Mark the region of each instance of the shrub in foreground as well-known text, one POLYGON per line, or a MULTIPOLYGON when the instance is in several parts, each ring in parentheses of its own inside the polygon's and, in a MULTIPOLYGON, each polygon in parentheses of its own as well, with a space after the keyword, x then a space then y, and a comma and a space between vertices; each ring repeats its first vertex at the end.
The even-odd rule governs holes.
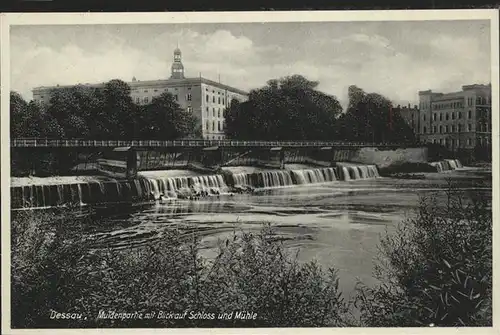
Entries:
POLYGON ((487 199, 483 199, 479 194, 467 194, 450 188, 444 204, 435 196, 422 199, 416 218, 405 221, 399 225, 395 233, 385 236, 381 242, 381 257, 374 274, 383 283, 373 288, 360 285, 357 292, 356 303, 361 312, 361 321, 370 326, 491 326, 492 322, 492 214, 487 199))
POLYGON ((12 324, 13 328, 120 327, 183 327, 328 326, 345 325, 343 315, 348 311, 338 288, 338 279, 334 270, 324 271, 315 263, 302 264, 284 251, 283 245, 275 241, 271 227, 266 227, 258 234, 240 233, 221 243, 216 258, 209 261, 199 255, 200 245, 195 235, 180 235, 174 231, 159 242, 134 249, 91 250, 92 241, 82 239, 78 233, 69 234, 68 226, 75 228, 75 221, 68 213, 55 220, 51 215, 30 213, 12 217, 12 324), (100 312, 133 313, 156 313, 151 319, 135 319, 113 320, 98 318, 100 312), (50 319, 52 311, 74 313, 82 318, 75 320, 50 319), (234 320, 237 311, 257 313, 255 320, 234 320), (159 316, 160 312, 165 316, 172 312, 186 315, 178 319, 159 316), (218 320, 219 313, 233 313, 231 320, 218 320), (190 317, 197 314, 202 317, 195 319, 190 317))

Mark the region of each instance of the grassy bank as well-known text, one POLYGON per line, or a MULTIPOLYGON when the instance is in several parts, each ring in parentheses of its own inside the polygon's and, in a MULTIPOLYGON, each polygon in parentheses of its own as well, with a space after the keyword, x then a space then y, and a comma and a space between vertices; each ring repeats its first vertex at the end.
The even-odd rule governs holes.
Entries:
POLYGON ((257 234, 240 232, 220 243, 217 257, 211 261, 200 257, 197 237, 192 235, 180 237, 174 230, 159 243, 128 250, 91 250, 92 241, 83 237, 82 231, 93 224, 90 217, 74 218, 70 213, 46 214, 27 212, 12 212, 12 326, 18 328, 135 327, 232 327, 403 326, 429 326, 491 325, 491 210, 486 206, 488 202, 477 195, 450 190, 444 206, 434 199, 423 199, 416 215, 400 225, 394 234, 386 235, 381 241, 381 249, 375 275, 384 284, 374 287, 358 286, 358 295, 354 301, 345 301, 338 287, 339 279, 334 269, 324 269, 316 263, 299 263, 276 238, 272 227, 266 226, 257 234), (354 320, 348 311, 353 303, 361 312, 360 320, 354 320), (57 313, 64 313, 77 319, 57 319, 57 313), (247 319, 236 318, 237 312, 250 312, 247 319))

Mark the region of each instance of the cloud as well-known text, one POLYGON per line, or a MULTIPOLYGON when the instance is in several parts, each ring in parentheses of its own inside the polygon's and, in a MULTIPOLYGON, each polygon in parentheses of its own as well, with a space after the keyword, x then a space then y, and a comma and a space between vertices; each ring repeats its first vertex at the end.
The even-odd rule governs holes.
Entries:
POLYGON ((222 82, 246 90, 263 86, 270 79, 299 73, 320 82, 319 89, 336 96, 346 105, 348 85, 356 85, 370 92, 378 92, 400 103, 417 103, 419 90, 430 89, 446 91, 459 90, 463 84, 490 82, 490 57, 488 28, 481 33, 471 28, 440 31, 402 22, 397 30, 396 23, 386 24, 381 23, 368 29, 361 23, 351 25, 348 29, 341 25, 321 25, 307 24, 282 26, 275 24, 264 30, 261 24, 243 26, 171 25, 123 27, 117 26, 74 26, 65 30, 59 27, 52 29, 17 29, 11 37, 11 88, 20 92, 27 99, 31 99, 31 89, 36 86, 102 82, 115 78, 130 80, 134 76, 141 80, 169 78, 174 47, 179 43, 187 76, 196 77, 200 73, 205 77, 217 81, 220 74, 222 82))

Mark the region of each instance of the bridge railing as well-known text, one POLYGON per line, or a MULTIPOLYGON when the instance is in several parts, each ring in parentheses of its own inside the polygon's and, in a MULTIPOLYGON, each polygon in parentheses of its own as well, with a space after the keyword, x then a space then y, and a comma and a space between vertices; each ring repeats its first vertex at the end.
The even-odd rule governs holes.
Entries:
POLYGON ((380 143, 358 142, 330 141, 252 141, 230 140, 193 140, 189 139, 185 140, 96 140, 74 139, 27 138, 15 138, 11 140, 11 147, 207 147, 211 146, 234 147, 327 147, 331 146, 352 147, 408 147, 416 144, 400 143, 380 143))

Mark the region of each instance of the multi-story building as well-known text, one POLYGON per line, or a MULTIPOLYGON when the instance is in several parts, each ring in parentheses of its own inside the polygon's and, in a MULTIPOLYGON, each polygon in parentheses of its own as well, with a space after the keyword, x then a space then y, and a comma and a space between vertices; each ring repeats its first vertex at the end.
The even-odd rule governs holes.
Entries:
POLYGON ((399 105, 397 106, 399 110, 402 117, 405 121, 411 128, 417 137, 418 136, 419 122, 418 123, 419 117, 419 112, 418 107, 417 105, 411 106, 411 104, 408 104, 408 106, 402 106, 402 107, 399 105))
MULTIPOLYGON (((195 115, 202 130, 202 135, 204 139, 224 139, 224 134, 225 120, 224 111, 230 104, 233 98, 241 102, 248 100, 248 93, 233 87, 201 77, 186 78, 184 75, 184 68, 181 57, 181 51, 178 47, 174 52, 174 59, 171 69, 171 75, 169 79, 142 81, 138 80, 134 77, 128 84, 131 90, 130 95, 135 103, 144 105, 150 103, 153 98, 167 92, 171 93, 181 108, 191 112, 195 115)), ((33 89, 33 100, 49 103, 52 90, 73 87, 72 86, 58 86, 48 87, 38 87, 33 89)), ((84 84, 87 86, 97 88, 103 88, 105 84, 102 83, 98 84, 84 84)))
POLYGON ((450 93, 437 93, 430 90, 419 92, 418 134, 421 141, 426 142, 442 144, 451 150, 464 149, 471 149, 477 146, 487 146, 491 145, 491 84, 485 85, 476 84, 462 86, 462 91, 450 93))

